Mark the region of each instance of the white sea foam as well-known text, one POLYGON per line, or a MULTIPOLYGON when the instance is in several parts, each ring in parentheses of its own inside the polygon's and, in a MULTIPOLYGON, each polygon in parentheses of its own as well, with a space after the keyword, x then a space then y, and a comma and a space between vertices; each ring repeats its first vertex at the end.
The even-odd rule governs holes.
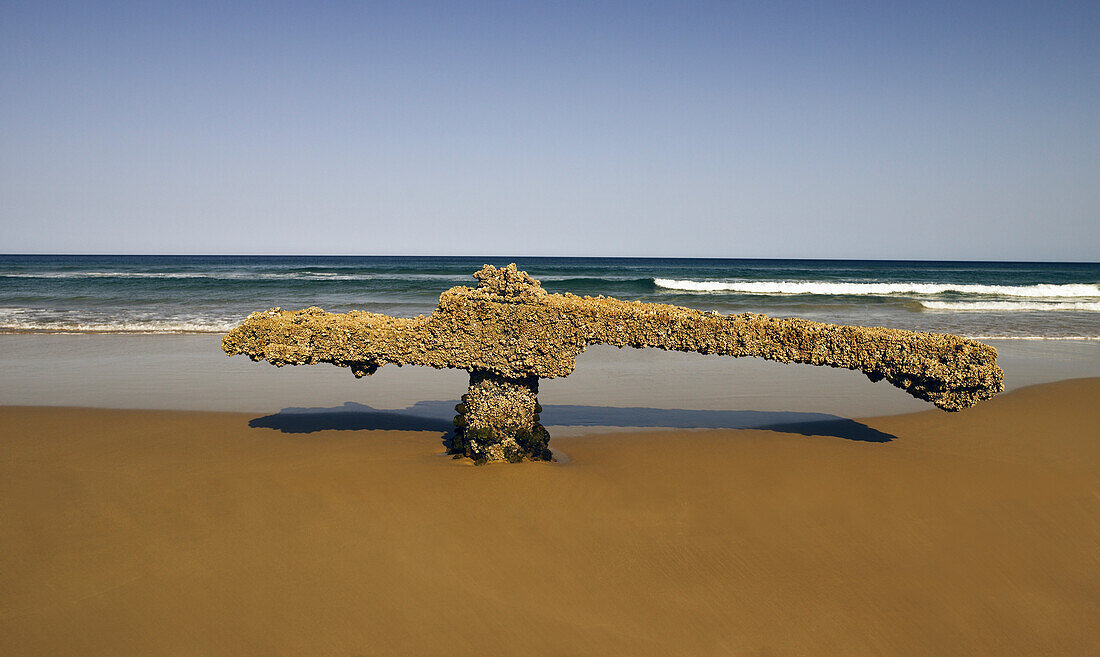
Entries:
POLYGON ((378 279, 389 280, 437 280, 452 281, 465 280, 472 277, 441 274, 350 273, 332 272, 260 272, 244 271, 212 272, 147 272, 133 271, 127 272, 105 271, 68 271, 64 272, 12 272, 0 273, 0 278, 69 279, 89 279, 108 278, 131 279, 196 279, 229 280, 355 280, 361 281, 378 279))
POLYGON ((40 332, 75 333, 225 333, 235 327, 244 318, 181 317, 161 319, 131 318, 103 321, 85 317, 66 321, 38 316, 39 311, 23 308, 0 308, 0 332, 7 333, 40 332))
POLYGON ((1078 301, 1052 302, 1030 301, 1025 302, 1009 301, 919 301, 923 307, 930 310, 985 312, 1040 311, 1059 311, 1100 312, 1100 302, 1086 302, 1078 301))
MULTIPOLYGON (((0 273, 0 278, 64 279, 130 278, 135 279, 214 279, 247 280, 267 277, 269 275, 244 272, 199 273, 187 272, 143 272, 69 271, 67 272, 10 272, 0 273)), ((277 278, 287 278, 286 274, 279 274, 277 278)))
POLYGON ((842 295, 849 296, 872 295, 936 295, 950 292, 964 294, 1043 298, 1067 298, 1100 297, 1100 284, 1042 284, 1018 286, 941 283, 918 283, 914 282, 890 283, 787 281, 701 281, 655 278, 654 283, 661 288, 688 292, 711 293, 719 292, 766 295, 842 295))
POLYGON ((1026 335, 1022 336, 1018 335, 965 335, 966 338, 976 340, 1014 340, 1037 341, 1100 341, 1100 336, 1036 336, 1026 335))

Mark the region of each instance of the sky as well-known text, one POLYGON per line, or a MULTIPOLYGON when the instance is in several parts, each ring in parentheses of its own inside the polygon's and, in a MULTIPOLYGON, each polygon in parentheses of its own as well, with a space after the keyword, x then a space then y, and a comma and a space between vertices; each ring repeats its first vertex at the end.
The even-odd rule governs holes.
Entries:
POLYGON ((766 257, 1100 261, 1100 2, 453 2, 60 2, 0 2, 0 253, 123 253, 766 257))

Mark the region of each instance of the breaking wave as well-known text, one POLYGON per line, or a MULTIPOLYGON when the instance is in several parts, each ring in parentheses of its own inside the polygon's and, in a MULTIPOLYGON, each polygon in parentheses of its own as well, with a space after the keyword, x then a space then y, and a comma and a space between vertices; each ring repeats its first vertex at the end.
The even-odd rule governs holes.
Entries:
POLYGON ((1005 301, 921 301, 920 305, 929 310, 964 311, 1004 312, 1019 311, 1061 311, 1100 312, 1100 302, 1027 302, 1005 301))
POLYGON ((730 293, 769 295, 822 295, 845 296, 880 295, 936 295, 949 293, 1041 298, 1061 298, 1100 297, 1100 284, 1039 284, 1023 286, 909 282, 895 283, 786 281, 747 281, 743 282, 701 281, 654 278, 654 284, 659 288, 688 292, 711 293, 723 292, 730 293))

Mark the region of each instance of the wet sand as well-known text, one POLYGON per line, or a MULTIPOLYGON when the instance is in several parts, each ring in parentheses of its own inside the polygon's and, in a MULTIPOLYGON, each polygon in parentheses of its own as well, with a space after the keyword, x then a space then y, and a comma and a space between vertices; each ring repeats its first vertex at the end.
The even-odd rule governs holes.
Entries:
POLYGON ((926 412, 861 420, 859 424, 794 426, 784 430, 688 430, 555 438, 551 445, 569 456, 568 463, 474 466, 442 456, 439 431, 319 431, 303 434, 248 426, 257 414, 29 407, 0 407, 0 655, 1095 655, 1100 612, 1100 378, 1022 387, 963 413, 926 412))
MULTIPOLYGON (((0 406, 36 405, 272 413, 288 407, 331 407, 350 401, 381 409, 404 409, 423 401, 446 401, 445 422, 470 381, 467 371, 387 366, 365 379, 355 379, 348 369, 326 365, 276 368, 266 363, 254 363, 242 356, 228 358, 220 348, 221 335, 199 334, 163 335, 31 334, 0 334, 0 406)), ((867 417, 921 411, 931 407, 884 382, 871 385, 861 372, 772 362, 754 359, 593 345, 577 358, 577 370, 565 378, 539 380, 542 405, 582 405, 599 407, 812 412, 867 417)), ((998 349, 1007 389, 1074 378, 1100 377, 1100 340, 991 340, 986 342, 998 349)))

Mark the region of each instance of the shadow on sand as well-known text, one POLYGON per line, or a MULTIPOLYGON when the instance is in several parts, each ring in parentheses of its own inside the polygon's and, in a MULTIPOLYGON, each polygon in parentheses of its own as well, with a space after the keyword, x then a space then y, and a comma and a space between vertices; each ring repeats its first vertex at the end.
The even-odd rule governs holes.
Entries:
MULTIPOLYGON (((822 413, 670 409, 565 405, 543 405, 542 422, 548 426, 635 427, 711 429, 756 429, 812 436, 827 436, 856 441, 882 443, 894 440, 895 436, 882 432, 850 419, 822 413)), ((286 408, 277 413, 253 419, 248 424, 254 428, 271 428, 287 433, 309 433, 324 430, 390 430, 451 432, 456 401, 421 401, 403 410, 384 410, 353 402, 331 408, 286 408)))

